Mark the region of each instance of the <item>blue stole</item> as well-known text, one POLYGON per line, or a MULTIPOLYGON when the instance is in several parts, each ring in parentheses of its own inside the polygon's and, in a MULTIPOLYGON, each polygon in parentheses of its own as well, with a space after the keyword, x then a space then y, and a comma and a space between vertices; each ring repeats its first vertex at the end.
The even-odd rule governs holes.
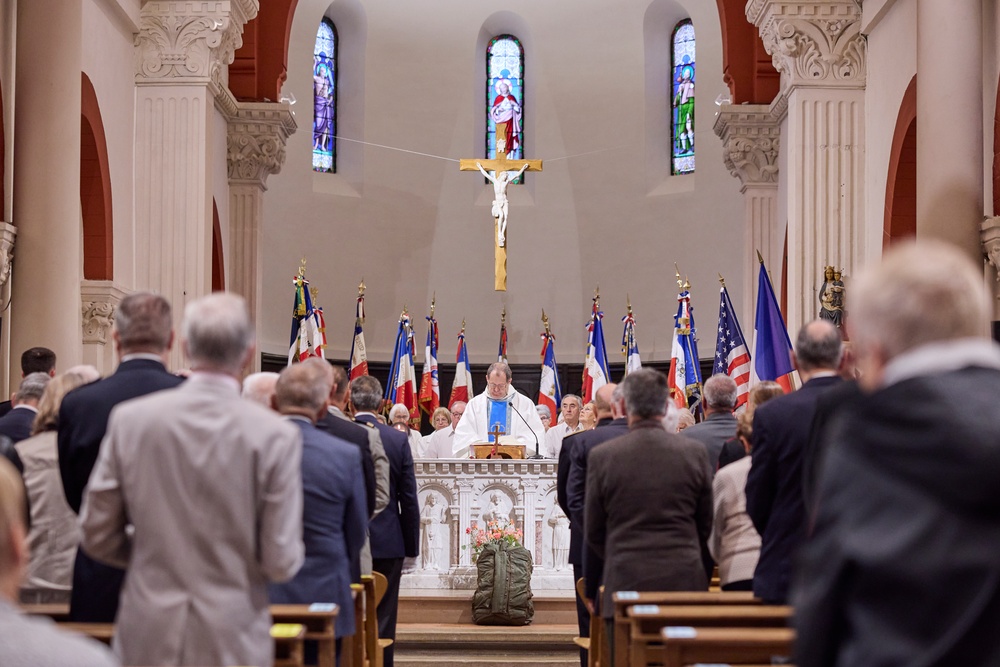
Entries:
POLYGON ((498 422, 505 435, 510 435, 510 430, 509 403, 507 399, 497 400, 488 398, 489 404, 488 415, 487 432, 488 442, 496 444, 496 439, 490 432, 494 430, 495 426, 498 422))

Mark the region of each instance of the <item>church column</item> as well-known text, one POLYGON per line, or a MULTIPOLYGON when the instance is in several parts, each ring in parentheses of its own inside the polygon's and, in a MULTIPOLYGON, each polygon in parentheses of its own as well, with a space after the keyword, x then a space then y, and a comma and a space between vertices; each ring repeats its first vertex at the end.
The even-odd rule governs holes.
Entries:
MULTIPOLYGON (((222 139, 213 135, 214 98, 223 87, 223 70, 233 60, 234 50, 240 46, 243 25, 257 14, 258 0, 148 0, 141 9, 140 30, 136 40, 136 120, 135 125, 136 217, 136 256, 146 259, 136 266, 136 289, 156 291, 171 301, 178 324, 187 302, 211 292, 212 207, 212 145, 222 139)), ((184 362, 178 345, 171 354, 171 366, 178 367, 184 362)))
MULTIPOLYGON (((262 264, 260 242, 262 201, 268 175, 278 173, 284 163, 286 141, 297 127, 288 105, 272 103, 238 103, 236 114, 229 119, 227 142, 227 155, 230 192, 229 280, 227 284, 230 290, 246 297, 252 319, 257 325, 258 336, 260 331, 257 315, 260 307, 262 286, 259 268, 262 264)), ((260 356, 256 355, 253 370, 259 370, 260 356)))
POLYGON ((79 287, 82 274, 82 245, 80 191, 82 16, 81 0, 35 0, 17 2, 14 126, 13 216, 17 223, 15 266, 11 283, 11 357, 15 366, 10 375, 18 377, 17 359, 24 350, 34 346, 45 346, 56 352, 61 369, 79 363, 81 357, 79 287))
POLYGON ((780 142, 780 121, 772 113, 769 105, 725 105, 718 115, 714 128, 716 134, 722 139, 725 163, 731 174, 740 179, 744 198, 744 242, 745 254, 742 275, 744 285, 740 321, 752 323, 755 310, 758 266, 755 251, 759 251, 769 269, 780 266, 783 237, 783 226, 777 219, 778 187, 778 172, 777 159, 780 142))
MULTIPOLYGON (((522 479, 520 491, 523 514, 523 545, 532 555, 536 567, 541 566, 541 541, 540 536, 541 528, 540 517, 536 516, 536 504, 538 483, 537 479, 522 479)), ((529 468, 525 466, 525 473, 529 468)))
MULTIPOLYGON (((788 102, 783 144, 787 153, 786 195, 788 256, 785 317, 792 338, 800 326, 818 316, 818 292, 823 280, 823 267, 828 264, 843 268, 849 276, 864 258, 863 214, 864 186, 864 92, 866 77, 866 45, 860 33, 861 4, 853 0, 751 0, 747 6, 747 18, 758 27, 764 45, 781 75, 783 90, 772 106, 777 110, 788 102)), ((767 266, 774 276, 779 274, 780 266, 767 266)))
MULTIPOLYGON (((464 529, 472 525, 472 516, 471 512, 472 496, 475 484, 474 478, 468 474, 460 474, 456 481, 458 491, 459 539, 462 544, 468 544, 468 538, 464 533, 464 529)), ((464 567, 472 567, 472 548, 459 549, 458 565, 464 567)))
POLYGON ((923 1, 917 3, 917 61, 918 83, 916 91, 917 123, 917 236, 943 239, 957 245, 978 262, 982 259, 977 228, 984 216, 983 79, 982 0, 961 0, 946 3, 923 1))
POLYGON ((115 350, 111 333, 117 307, 126 294, 121 288, 112 281, 85 280, 81 286, 82 341, 83 345, 82 362, 95 366, 102 375, 109 375, 116 369, 115 350))

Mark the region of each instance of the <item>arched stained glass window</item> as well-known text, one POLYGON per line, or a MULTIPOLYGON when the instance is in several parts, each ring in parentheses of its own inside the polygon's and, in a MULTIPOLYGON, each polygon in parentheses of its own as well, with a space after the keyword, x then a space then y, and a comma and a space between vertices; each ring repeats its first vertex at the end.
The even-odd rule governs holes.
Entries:
POLYGON ((334 23, 325 17, 320 23, 314 49, 313 88, 314 92, 313 143, 313 171, 334 173, 336 169, 336 100, 337 88, 336 83, 337 35, 334 23))
POLYGON ((672 47, 672 174, 694 173, 695 168, 695 76, 696 72, 695 55, 695 32, 691 20, 682 20, 673 30, 672 47))
MULTIPOLYGON (((523 99, 524 53, 520 42, 511 35, 501 35, 492 39, 487 49, 486 109, 487 114, 486 157, 492 159, 497 157, 498 151, 512 159, 521 159, 523 155, 523 99)), ((520 178, 512 182, 520 182, 520 178)))

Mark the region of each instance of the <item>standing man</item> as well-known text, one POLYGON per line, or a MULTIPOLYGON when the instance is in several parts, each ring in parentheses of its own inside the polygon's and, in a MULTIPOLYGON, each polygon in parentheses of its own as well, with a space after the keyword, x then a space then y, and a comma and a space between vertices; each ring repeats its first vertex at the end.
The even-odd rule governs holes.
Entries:
POLYGON ((0 434, 9 438, 14 444, 30 437, 33 423, 38 412, 37 406, 52 376, 46 373, 37 372, 30 374, 23 379, 16 395, 16 404, 12 410, 0 418, 0 434))
POLYGON ((795 366, 804 384, 800 389, 770 401, 754 410, 752 429, 752 462, 746 485, 747 512, 762 540, 761 550, 753 581, 753 593, 767 604, 786 604, 794 556, 805 534, 807 517, 802 489, 802 457, 809 438, 811 424, 819 397, 841 381, 837 373, 842 353, 841 332, 827 320, 815 320, 803 326, 798 335, 794 355, 795 366))
POLYGON ((240 373, 255 353, 254 330, 242 297, 218 292, 188 303, 182 327, 182 345, 192 371, 190 378, 178 388, 133 400, 114 409, 81 513, 84 549, 101 561, 127 570, 113 647, 125 665, 267 665, 274 661, 267 587, 269 582, 289 580, 300 568, 304 554, 302 539, 303 501, 301 464, 302 444, 300 430, 266 408, 240 397, 240 373))
POLYGON ((451 426, 435 431, 430 437, 425 455, 428 458, 452 458, 454 454, 453 442, 457 426, 461 419, 466 409, 467 405, 465 401, 455 401, 450 408, 451 420, 451 426))
POLYGON ((532 401, 511 386, 512 373, 509 366, 503 362, 491 363, 486 376, 488 389, 470 400, 456 430, 453 445, 455 458, 466 458, 469 454, 469 447, 476 443, 494 442, 494 436, 489 433, 498 426, 503 436, 513 437, 518 444, 524 445, 528 454, 535 454, 535 448, 540 448, 545 432, 532 401))
POLYGON ((667 410, 669 391, 666 375, 651 369, 640 369, 628 375, 622 383, 628 415, 629 433, 595 447, 589 454, 586 486, 585 531, 587 544, 604 560, 602 615, 610 624, 613 614, 612 594, 623 590, 707 591, 712 564, 707 547, 712 517, 712 475, 705 449, 700 443, 666 431, 662 422, 667 410))
POLYGON ((852 285, 850 330, 865 398, 851 403, 828 424, 829 445, 819 475, 817 512, 813 534, 803 546, 793 596, 797 632, 795 664, 807 667, 842 665, 1000 665, 1000 634, 994 631, 1000 607, 1000 560, 1000 505, 996 486, 1000 470, 1000 418, 995 407, 1000 388, 1000 349, 985 336, 993 310, 980 269, 960 250, 935 241, 891 247, 881 262, 858 275, 852 285))
POLYGON ((725 442, 736 436, 737 420, 733 414, 737 399, 737 387, 735 381, 727 375, 715 374, 704 383, 704 392, 705 420, 684 430, 684 436, 697 440, 706 447, 713 472, 718 468, 719 456, 725 442))
MULTIPOLYGON (((369 531, 374 570, 384 575, 388 582, 388 588, 377 609, 379 637, 394 639, 397 619, 399 589, 404 558, 419 556, 420 518, 412 456, 406 434, 378 422, 375 414, 382 402, 382 388, 380 382, 372 376, 361 376, 350 382, 350 400, 356 420, 378 430, 390 465, 388 507, 370 522, 369 531)), ((393 667, 393 647, 389 646, 385 652, 385 667, 393 667)))
MULTIPOLYGON (((66 395, 60 407, 58 435, 58 459, 65 494, 70 507, 79 514, 83 497, 104 437, 111 409, 127 400, 179 385, 182 379, 169 373, 164 365, 173 342, 171 306, 164 297, 146 292, 127 295, 120 303, 116 312, 112 337, 120 363, 115 373, 106 378, 79 388, 66 395)), ((69 618, 75 622, 114 623, 125 571, 93 560, 80 548, 75 560, 69 618)))
MULTIPOLYGON (((56 354, 51 350, 44 347, 33 347, 22 353, 20 361, 21 371, 21 377, 24 378, 33 373, 40 372, 48 375, 54 378, 56 371, 56 354)), ((14 407, 11 399, 0 403, 0 417, 4 416, 14 407)))
POLYGON ((560 453, 565 436, 582 431, 583 427, 580 423, 580 415, 582 407, 582 402, 579 396, 572 394, 567 394, 563 396, 560 408, 563 418, 561 422, 549 428, 544 434, 545 444, 543 455, 549 458, 560 459, 560 453))
MULTIPOLYGON (((361 467, 362 454, 358 446, 317 429, 314 424, 318 417, 327 415, 327 402, 333 383, 333 372, 329 363, 320 358, 311 358, 283 369, 275 387, 274 408, 296 426, 302 434, 303 533, 305 560, 302 567, 290 581, 269 586, 271 603, 304 604, 334 601, 339 607, 335 628, 339 656, 342 637, 355 635, 355 621, 351 582, 360 582, 359 555, 367 534, 368 515, 361 467)), ((312 664, 316 660, 311 641, 307 646, 306 662, 312 664)))

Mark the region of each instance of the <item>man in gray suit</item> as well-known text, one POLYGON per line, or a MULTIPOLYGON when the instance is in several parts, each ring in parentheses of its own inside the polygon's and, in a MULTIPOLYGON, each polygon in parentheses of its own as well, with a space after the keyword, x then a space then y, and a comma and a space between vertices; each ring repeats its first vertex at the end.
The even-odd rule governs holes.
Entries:
POLYGON ((661 422, 667 409, 669 391, 666 375, 651 369, 642 369, 627 376, 622 385, 628 417, 629 433, 595 447, 588 456, 585 508, 585 538, 591 549, 604 559, 603 580, 605 588, 601 614, 609 622, 613 613, 611 595, 622 590, 653 591, 707 591, 712 562, 707 546, 712 520, 712 475, 705 448, 698 442, 665 430, 661 422))
POLYGON ((302 519, 301 437, 299 429, 258 404, 240 398, 240 371, 254 354, 254 330, 242 297, 218 293, 188 303, 182 327, 182 344, 193 374, 181 386, 127 402, 114 408, 82 508, 83 547, 93 558, 127 570, 113 648, 126 665, 267 665, 273 661, 267 582, 291 579, 303 562, 302 519))
POLYGON ((705 383, 704 392, 705 420, 684 430, 682 435, 699 441, 706 447, 713 472, 718 468, 719 456, 725 442, 736 436, 737 420, 733 414, 737 399, 737 385, 733 379, 723 374, 712 375, 705 383))

